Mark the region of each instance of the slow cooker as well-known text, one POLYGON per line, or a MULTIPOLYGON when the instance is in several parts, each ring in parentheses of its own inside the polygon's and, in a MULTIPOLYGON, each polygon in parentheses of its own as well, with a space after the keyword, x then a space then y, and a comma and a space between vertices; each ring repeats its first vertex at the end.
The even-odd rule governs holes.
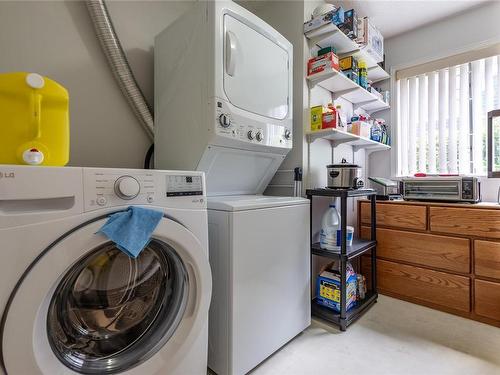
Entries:
POLYGON ((341 163, 337 164, 327 165, 327 187, 337 189, 355 189, 362 188, 364 184, 361 178, 361 167, 355 164, 348 163, 344 158, 341 163))

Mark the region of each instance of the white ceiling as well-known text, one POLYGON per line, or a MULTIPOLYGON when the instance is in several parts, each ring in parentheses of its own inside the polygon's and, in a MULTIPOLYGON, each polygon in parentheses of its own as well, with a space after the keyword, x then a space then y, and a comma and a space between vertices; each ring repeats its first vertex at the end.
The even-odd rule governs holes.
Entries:
POLYGON ((329 0, 327 1, 335 5, 340 4, 347 10, 353 8, 357 10, 359 16, 369 16, 386 39, 410 30, 418 28, 427 24, 435 22, 486 2, 488 0, 422 0, 418 1, 412 0, 347 0, 341 1, 329 0))

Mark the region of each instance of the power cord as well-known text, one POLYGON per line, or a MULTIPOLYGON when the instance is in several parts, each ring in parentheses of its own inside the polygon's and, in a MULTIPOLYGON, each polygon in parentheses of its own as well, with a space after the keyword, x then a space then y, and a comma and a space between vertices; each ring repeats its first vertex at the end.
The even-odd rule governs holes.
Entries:
MULTIPOLYGON (((146 154, 144 164, 144 169, 152 169, 151 164, 154 164, 153 162, 154 148, 154 142, 149 148, 146 154)), ((154 169, 154 165, 153 166, 154 169)))

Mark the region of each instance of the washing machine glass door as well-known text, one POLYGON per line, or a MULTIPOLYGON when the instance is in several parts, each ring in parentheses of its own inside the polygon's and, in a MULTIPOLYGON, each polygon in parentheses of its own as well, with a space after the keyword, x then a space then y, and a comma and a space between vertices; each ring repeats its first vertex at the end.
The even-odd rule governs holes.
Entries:
POLYGON ((187 271, 180 257, 171 246, 154 238, 135 260, 119 250, 113 243, 108 242, 95 249, 68 270, 59 283, 49 305, 47 324, 48 338, 53 351, 62 363, 76 371, 97 373, 128 368, 155 347, 159 341, 167 342, 178 326, 186 308, 188 292, 188 282, 187 271))
POLYGON ((165 217, 157 227, 150 242, 137 258, 130 258, 101 234, 96 234, 107 218, 103 218, 88 223, 67 234, 46 249, 27 271, 11 296, 2 324, 2 358, 5 369, 11 374, 32 373, 57 374, 76 372, 84 374, 105 374, 122 372, 133 368, 139 373, 152 372, 151 368, 167 368, 166 362, 182 354, 182 347, 188 347, 205 322, 210 299, 211 278, 206 251, 196 237, 182 225, 165 217), (23 353, 21 361, 18 353, 23 353))

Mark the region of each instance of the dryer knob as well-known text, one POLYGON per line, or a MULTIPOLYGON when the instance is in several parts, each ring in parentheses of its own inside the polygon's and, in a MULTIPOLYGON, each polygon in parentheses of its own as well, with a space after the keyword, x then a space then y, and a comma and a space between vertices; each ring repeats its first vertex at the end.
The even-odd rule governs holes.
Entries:
POLYGON ((140 190, 140 185, 138 181, 134 177, 128 176, 121 176, 116 180, 115 185, 115 192, 119 197, 123 199, 128 200, 135 198, 139 194, 140 190))
POLYGON ((220 125, 224 128, 228 128, 231 124, 230 118, 226 115, 225 114, 221 114, 219 117, 219 121, 220 125))
POLYGON ((284 138, 287 140, 290 140, 291 138, 291 131, 287 129, 286 129, 284 134, 284 138))
POLYGON ((258 132, 255 137, 258 142, 261 142, 263 140, 263 136, 261 132, 258 132))
POLYGON ((251 130, 247 132, 247 136, 249 140, 253 140, 255 137, 254 131, 251 130))

